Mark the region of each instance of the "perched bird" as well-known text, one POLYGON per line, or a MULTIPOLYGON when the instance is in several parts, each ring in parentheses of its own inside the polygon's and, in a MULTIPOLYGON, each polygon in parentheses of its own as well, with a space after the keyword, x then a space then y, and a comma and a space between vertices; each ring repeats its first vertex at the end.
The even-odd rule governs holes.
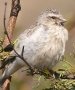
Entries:
MULTIPOLYGON (((29 65, 35 69, 35 68, 39 70, 45 70, 43 69, 47 68, 51 70, 61 59, 64 54, 65 50, 65 46, 66 42, 68 39, 68 32, 66 28, 64 26, 64 22, 66 21, 58 11, 54 10, 48 10, 44 12, 38 17, 36 25, 31 28, 30 28, 26 30, 20 35, 19 36, 16 41, 14 45, 14 49, 15 49, 17 53, 21 55, 23 46, 24 48, 23 55, 24 59, 28 62, 29 65)), ((6 63, 8 64, 8 65, 4 71, 4 72, 0 78, 0 84, 1 84, 11 75, 24 66, 26 66, 25 62, 22 60, 20 59, 22 58, 17 57, 16 52, 15 54, 14 50, 12 51, 10 52, 10 56, 6 59, 11 62, 6 63), (11 57, 13 57, 15 58, 12 58, 12 62, 11 60, 11 57)))

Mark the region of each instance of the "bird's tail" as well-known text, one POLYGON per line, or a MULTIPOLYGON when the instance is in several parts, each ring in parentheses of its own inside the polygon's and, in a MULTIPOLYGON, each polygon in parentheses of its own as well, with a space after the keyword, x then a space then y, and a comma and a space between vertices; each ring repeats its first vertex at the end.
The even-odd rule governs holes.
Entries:
POLYGON ((3 84, 6 79, 1 76, 0 79, 0 86, 1 88, 3 84))
MULTIPOLYGON (((0 68, 1 69, 3 69, 6 65, 11 63, 15 60, 16 56, 11 56, 5 60, 0 68)), ((5 73, 9 70, 7 69, 5 69, 2 75, 1 77, 0 75, 0 86, 2 86, 5 81, 8 77, 10 78, 10 76, 9 76, 5 73)))
POLYGON ((1 88, 4 83, 6 79, 9 79, 11 82, 11 76, 7 77, 9 78, 6 78, 2 76, 0 76, 0 86, 1 88))

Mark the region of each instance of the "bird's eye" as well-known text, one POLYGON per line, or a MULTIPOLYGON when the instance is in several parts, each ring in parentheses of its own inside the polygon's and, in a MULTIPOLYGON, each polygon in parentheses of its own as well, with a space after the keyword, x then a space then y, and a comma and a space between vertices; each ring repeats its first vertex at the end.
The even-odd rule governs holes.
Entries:
POLYGON ((64 22, 61 22, 61 25, 64 26, 64 22))
POLYGON ((56 17, 54 16, 49 16, 46 18, 51 19, 56 19, 56 17))
POLYGON ((55 19, 57 18, 53 16, 50 18, 55 19))

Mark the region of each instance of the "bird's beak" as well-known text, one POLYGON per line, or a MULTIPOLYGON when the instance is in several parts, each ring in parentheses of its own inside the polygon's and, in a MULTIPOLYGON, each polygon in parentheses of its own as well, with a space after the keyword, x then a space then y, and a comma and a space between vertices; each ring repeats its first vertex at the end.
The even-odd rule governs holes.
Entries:
POLYGON ((60 17, 61 20, 64 24, 67 20, 62 17, 60 17))
POLYGON ((66 23, 64 22, 67 22, 67 20, 63 18, 62 21, 62 22, 66 23))

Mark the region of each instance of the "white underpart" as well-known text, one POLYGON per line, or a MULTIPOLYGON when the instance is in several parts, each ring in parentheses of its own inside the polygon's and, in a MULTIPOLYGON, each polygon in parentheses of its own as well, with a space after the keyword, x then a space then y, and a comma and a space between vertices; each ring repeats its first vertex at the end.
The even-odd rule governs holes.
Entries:
POLYGON ((55 25, 50 25, 50 28, 48 25, 48 29, 47 27, 46 29, 44 25, 39 25, 41 26, 38 26, 34 32, 29 36, 26 36, 25 33, 22 33, 19 37, 17 42, 15 46, 16 51, 20 54, 22 50, 23 45, 24 47, 24 57, 30 65, 35 66, 39 68, 48 67, 52 68, 64 54, 65 48, 65 44, 68 39, 68 33, 66 29, 64 27, 55 25))

